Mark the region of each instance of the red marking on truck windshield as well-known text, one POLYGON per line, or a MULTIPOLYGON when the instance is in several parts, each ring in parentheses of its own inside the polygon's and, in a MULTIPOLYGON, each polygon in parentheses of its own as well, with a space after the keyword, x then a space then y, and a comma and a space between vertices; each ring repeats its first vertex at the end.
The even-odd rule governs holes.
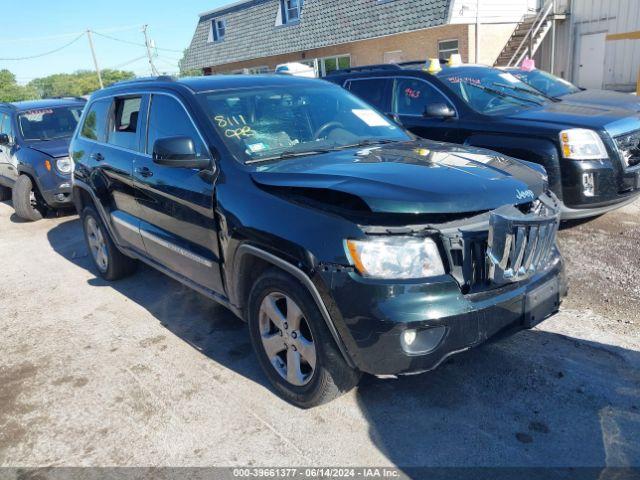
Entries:
POLYGON ((38 116, 52 114, 54 113, 52 109, 38 109, 36 110, 31 110, 23 112, 24 115, 29 116, 38 116))

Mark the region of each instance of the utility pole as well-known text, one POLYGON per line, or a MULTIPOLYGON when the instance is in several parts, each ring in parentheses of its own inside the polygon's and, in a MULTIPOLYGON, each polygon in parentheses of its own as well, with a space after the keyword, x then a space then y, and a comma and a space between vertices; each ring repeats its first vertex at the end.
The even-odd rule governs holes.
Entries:
POLYGON ((160 76, 153 62, 153 60, 150 42, 148 36, 147 30, 149 26, 145 24, 142 29, 144 34, 145 40, 145 44, 148 58, 152 74, 152 75, 156 76, 160 76))
POLYGON ((93 60, 96 72, 98 77, 100 88, 101 89, 105 88, 104 87, 100 69, 98 64, 96 55, 92 39, 91 30, 88 29, 86 32, 93 60))

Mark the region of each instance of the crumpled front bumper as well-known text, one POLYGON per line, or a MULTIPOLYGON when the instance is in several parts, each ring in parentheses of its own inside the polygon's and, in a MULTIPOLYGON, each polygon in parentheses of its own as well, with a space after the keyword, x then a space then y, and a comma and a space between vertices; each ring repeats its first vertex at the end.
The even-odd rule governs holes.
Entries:
POLYGON ((556 312, 567 290, 563 259, 554 248, 554 257, 546 270, 531 277, 525 281, 478 293, 463 295, 455 279, 448 275, 435 278, 427 283, 398 282, 394 283, 365 279, 352 271, 326 272, 322 274, 325 284, 330 286, 332 312, 343 340, 355 364, 361 371, 377 375, 391 375, 417 373, 434 369, 448 357, 482 343, 506 330, 515 331, 533 326, 556 312), (402 335, 408 328, 420 331, 444 327, 444 335, 435 348, 424 354, 409 354, 403 345, 402 335), (552 298, 536 298, 549 289, 552 298))

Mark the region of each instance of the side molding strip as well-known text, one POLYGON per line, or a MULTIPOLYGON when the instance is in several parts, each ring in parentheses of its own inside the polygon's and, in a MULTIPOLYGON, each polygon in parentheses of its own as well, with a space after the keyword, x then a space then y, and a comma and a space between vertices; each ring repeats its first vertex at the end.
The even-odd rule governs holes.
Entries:
POLYGON ((357 368, 347 351, 334 324, 323 300, 314 284, 310 279, 303 271, 280 258, 268 252, 250 245, 243 245, 238 248, 236 255, 248 253, 258 257, 280 268, 293 276, 302 283, 312 296, 323 318, 343 357, 349 366, 353 368, 357 368))
POLYGON ((157 236, 152 233, 142 229, 140 229, 141 236, 165 248, 185 257, 186 258, 192 261, 203 265, 209 268, 213 268, 215 263, 201 256, 176 245, 157 236))

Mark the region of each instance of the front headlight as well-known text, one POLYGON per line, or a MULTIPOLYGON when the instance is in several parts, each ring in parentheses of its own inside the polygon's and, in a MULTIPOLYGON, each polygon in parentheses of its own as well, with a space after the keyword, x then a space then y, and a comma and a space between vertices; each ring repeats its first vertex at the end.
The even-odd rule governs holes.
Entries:
POLYGON ((444 268, 436 243, 430 238, 398 237, 381 237, 368 240, 346 240, 346 249, 352 263, 361 275, 367 277, 385 279, 413 279, 430 277, 444 274, 444 268))
POLYGON ((560 139, 563 157, 567 159, 582 160, 595 160, 609 158, 605 146, 597 132, 586 129, 571 129, 560 132, 560 139))
POLYGON ((68 157, 64 157, 66 158, 60 158, 56 160, 56 167, 59 172, 66 174, 71 173, 71 172, 73 168, 73 164, 72 160, 68 157))

